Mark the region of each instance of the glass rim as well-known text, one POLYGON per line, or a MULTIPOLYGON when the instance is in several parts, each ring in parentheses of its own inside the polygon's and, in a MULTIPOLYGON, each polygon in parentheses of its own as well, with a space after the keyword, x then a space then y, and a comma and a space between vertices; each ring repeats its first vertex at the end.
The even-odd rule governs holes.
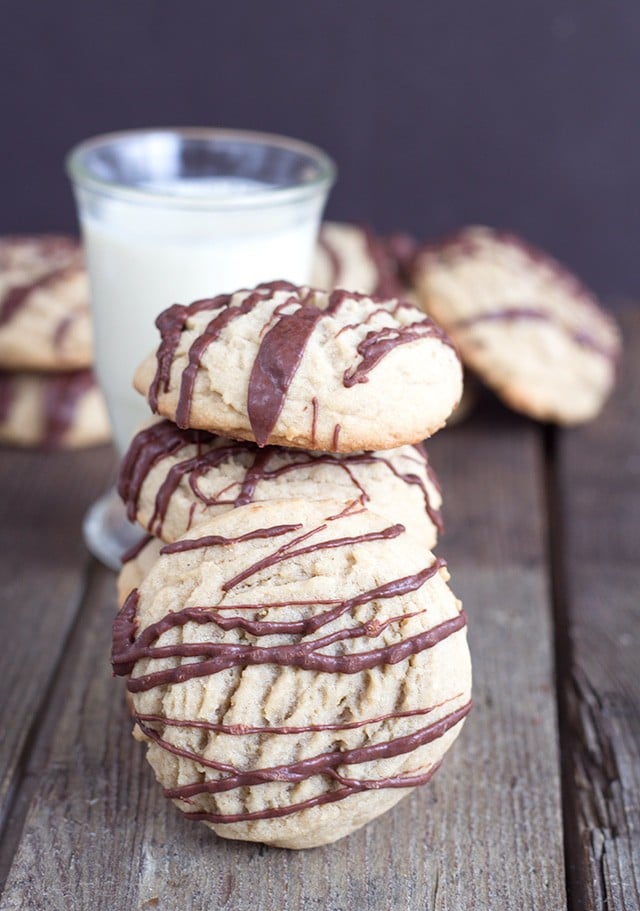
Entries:
POLYGON ((73 185, 100 195, 143 205, 161 205, 166 208, 213 211, 286 205, 309 198, 329 189, 336 180, 337 167, 330 156, 318 147, 304 141, 277 134, 239 129, 208 127, 161 127, 125 130, 96 135, 76 144, 65 157, 65 170, 73 185), (147 137, 153 135, 206 140, 218 139, 268 145, 313 158, 318 168, 318 173, 313 178, 294 186, 272 188, 214 197, 178 195, 126 184, 96 176, 85 164, 86 153, 103 146, 138 137, 147 137))

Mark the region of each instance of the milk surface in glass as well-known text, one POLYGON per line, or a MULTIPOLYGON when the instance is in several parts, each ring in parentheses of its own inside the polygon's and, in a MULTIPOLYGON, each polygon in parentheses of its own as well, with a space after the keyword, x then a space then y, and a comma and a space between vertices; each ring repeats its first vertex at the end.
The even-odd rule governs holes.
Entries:
MULTIPOLYGON (((147 402, 132 388, 132 375, 145 356, 158 347, 159 335, 154 323, 158 314, 173 303, 183 303, 281 278, 301 285, 308 280, 322 202, 312 198, 295 207, 271 205, 222 208, 218 211, 131 204, 105 195, 83 209, 82 226, 91 281, 97 372, 107 400, 117 447, 123 453, 135 431, 150 417, 147 402)), ((153 193, 176 197, 229 198, 271 189, 269 185, 242 178, 212 177, 157 181, 143 186, 153 193)))

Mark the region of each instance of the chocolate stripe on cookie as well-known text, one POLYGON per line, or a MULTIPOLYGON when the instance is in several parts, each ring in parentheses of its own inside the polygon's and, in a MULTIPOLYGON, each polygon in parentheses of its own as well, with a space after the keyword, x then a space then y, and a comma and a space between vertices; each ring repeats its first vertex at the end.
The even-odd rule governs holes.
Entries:
POLYGON ((447 345, 455 351, 455 347, 446 333, 429 318, 425 318, 419 322, 400 327, 385 327, 381 330, 369 332, 356 348, 362 359, 360 363, 349 368, 344 372, 343 383, 347 388, 359 383, 368 382, 368 375, 379 362, 391 351, 401 345, 426 338, 433 337, 447 345))
MULTIPOLYGON (((393 711, 382 715, 345 722, 306 725, 256 726, 241 724, 221 724, 198 720, 186 720, 167 717, 157 714, 132 712, 132 716, 136 722, 147 724, 159 723, 171 727, 194 728, 217 733, 249 736, 257 734, 294 735, 327 731, 344 731, 357 729, 369 725, 381 724, 393 720, 430 714, 439 708, 461 697, 463 693, 458 693, 435 705, 413 709, 393 711)), ((153 730, 156 735, 155 741, 161 745, 165 742, 153 730)), ((199 755, 197 761, 201 761, 199 755)))
POLYGON ((440 767, 442 760, 433 765, 424 773, 413 776, 397 776, 378 780, 374 782, 366 781, 353 781, 345 787, 339 790, 325 792, 301 802, 294 804, 277 807, 272 807, 267 810, 232 814, 217 814, 197 811, 193 812, 182 811, 184 816, 189 819, 220 824, 265 819, 279 818, 317 806, 339 801, 364 790, 375 788, 389 787, 410 788, 427 783, 440 767))
MULTIPOLYGON (((152 411, 157 412, 158 397, 161 392, 168 392, 173 360, 181 338, 182 332, 186 330, 189 317, 207 310, 216 311, 229 306, 233 295, 223 294, 212 298, 201 299, 188 305, 174 304, 157 317, 156 325, 161 335, 161 342, 156 354, 157 366, 155 375, 149 389, 148 398, 152 411)), ((193 359, 190 350, 187 380, 183 379, 178 407, 183 416, 188 416, 190 410, 194 378, 202 355, 208 346, 219 334, 228 322, 240 315, 240 308, 230 308, 233 312, 231 317, 227 318, 224 324, 216 323, 217 316, 209 323, 203 335, 197 338, 193 345, 193 359)), ((285 281, 276 281, 259 285, 244 302, 241 312, 247 312, 261 300, 278 290, 296 291, 295 286, 285 281)))
POLYGON ((72 426, 81 400, 96 384, 91 370, 52 374, 48 377, 45 385, 43 409, 44 413, 44 432, 42 445, 46 448, 55 448, 60 445, 64 436, 72 426))
POLYGON ((465 329, 484 322, 533 321, 537 320, 546 322, 554 325, 565 332, 576 344, 589 349, 599 354, 615 364, 618 359, 618 352, 604 346, 583 329, 573 329, 550 313, 541 308, 509 306, 476 314, 473 316, 459 319, 453 325, 459 329, 465 329))
POLYGON ((87 315, 87 306, 83 305, 73 309, 59 321, 54 331, 53 338, 53 346, 56 351, 60 351, 63 347, 67 336, 72 328, 79 320, 87 315))
MULTIPOLYGON (((203 760, 194 754, 185 756, 222 772, 231 772, 226 777, 205 780, 163 789, 163 793, 170 798, 187 800, 201 793, 215 794, 250 785, 258 785, 274 781, 297 783, 317 775, 325 775, 336 778, 335 771, 340 766, 357 765, 406 754, 439 738, 466 717, 471 708, 471 702, 467 703, 434 722, 409 734, 385 741, 380 741, 347 750, 327 752, 305 758, 287 765, 243 772, 228 765, 203 760)), ((390 779, 377 779, 373 782, 360 779, 341 779, 351 784, 373 788, 390 779)))
MULTIPOLYGON (((318 775, 326 776, 343 785, 340 789, 327 791, 301 802, 269 808, 262 811, 235 813, 209 813, 201 811, 187 811, 184 815, 191 819, 223 823, 282 817, 310 807, 341 800, 361 791, 385 788, 408 788, 427 783, 440 766, 441 760, 423 771, 375 779, 361 779, 344 776, 337 770, 341 767, 357 765, 403 755, 435 741, 462 722, 472 708, 472 702, 468 702, 434 722, 412 733, 388 740, 371 743, 348 750, 326 752, 285 765, 242 772, 227 765, 213 762, 169 744, 143 722, 140 728, 148 738, 166 750, 222 772, 224 777, 199 781, 164 789, 165 796, 189 802, 200 794, 217 794, 243 787, 281 781, 296 784, 318 775)), ((312 726, 299 729, 304 732, 313 730, 312 726)))
POLYGON ((266 444, 281 413, 289 387, 299 365, 308 341, 317 324, 324 315, 323 311, 311 305, 302 305, 292 313, 279 315, 279 319, 266 333, 259 347, 250 376, 248 392, 248 415, 257 445, 262 447, 266 444))
POLYGON ((0 325, 7 324, 15 315, 26 303, 30 295, 37 290, 45 289, 75 274, 79 268, 77 264, 63 266, 53 270, 31 282, 12 287, 0 303, 0 325))

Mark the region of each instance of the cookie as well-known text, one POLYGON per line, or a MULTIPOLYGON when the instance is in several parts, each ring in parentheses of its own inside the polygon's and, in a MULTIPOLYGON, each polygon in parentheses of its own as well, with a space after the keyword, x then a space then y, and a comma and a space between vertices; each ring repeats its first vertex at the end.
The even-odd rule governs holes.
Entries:
POLYGON ((341 452, 392 448, 424 439, 442 426, 461 396, 461 367, 452 344, 444 332, 414 306, 395 299, 386 300, 344 291, 326 293, 275 281, 255 288, 169 308, 155 321, 163 338, 156 354, 146 359, 135 374, 135 387, 147 396, 152 409, 180 426, 206 430, 234 438, 314 450, 341 452))
POLYGON ((133 589, 138 588, 160 555, 160 550, 163 545, 161 540, 150 535, 145 535, 136 546, 122 556, 122 565, 116 582, 118 608, 122 607, 126 599, 133 589))
POLYGON ((0 239, 0 369, 26 371, 49 371, 82 369, 92 365, 92 344, 88 281, 79 242, 70 237, 44 235, 28 237, 10 237, 0 239))
POLYGON ((147 742, 147 757, 162 787, 188 819, 203 821, 221 836, 301 849, 335 841, 387 810, 414 787, 427 782, 437 770, 470 708, 470 666, 463 610, 448 586, 446 567, 400 526, 360 508, 333 501, 284 500, 250 504, 220 515, 197 528, 197 534, 163 546, 161 554, 138 589, 130 594, 114 622, 113 673, 126 676, 138 735, 147 742))
POLYGON ((464 361, 510 406, 534 418, 570 425, 589 420, 598 413, 613 386, 620 349, 620 334, 612 319, 605 314, 592 294, 563 266, 515 236, 481 227, 467 228, 442 243, 425 248, 415 259, 415 281, 423 308, 451 334, 464 361))
POLYGON ((0 443, 29 448, 60 449, 85 447, 107 442, 110 438, 110 425, 103 397, 90 370, 45 374, 0 371, 0 443))
POLYGON ((330 292, 338 288, 381 296, 399 296, 403 287, 397 278, 394 258, 390 256, 385 244, 369 227, 337 222, 324 222, 320 230, 312 269, 311 286, 330 292))
POLYGON ((337 454, 270 446, 260 449, 254 442, 229 440, 196 430, 182 430, 166 420, 141 430, 132 441, 121 466, 118 489, 131 521, 137 520, 149 533, 172 542, 208 517, 251 502, 298 497, 313 500, 330 498, 354 502, 384 516, 400 521, 431 550, 442 530, 440 487, 422 446, 406 446, 387 451, 337 454))

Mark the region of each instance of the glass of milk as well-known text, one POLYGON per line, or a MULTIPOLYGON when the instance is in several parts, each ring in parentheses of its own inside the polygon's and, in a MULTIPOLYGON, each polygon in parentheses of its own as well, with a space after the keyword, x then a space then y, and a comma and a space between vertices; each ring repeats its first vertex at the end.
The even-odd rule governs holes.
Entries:
MULTIPOLYGON (((133 372, 146 355, 157 347, 159 336, 153 321, 168 306, 256 285, 264 281, 286 279, 299 284, 308 282, 319 222, 336 171, 333 162, 324 152, 303 142, 269 134, 206 128, 135 130, 91 138, 70 151, 66 164, 75 194, 88 265, 94 327, 95 369, 109 409, 116 447, 122 456, 136 430, 151 417, 146 401, 132 387, 133 372)), ((85 537, 91 552, 116 569, 123 551, 134 542, 139 530, 129 524, 113 490, 96 502, 85 520, 85 537)))

